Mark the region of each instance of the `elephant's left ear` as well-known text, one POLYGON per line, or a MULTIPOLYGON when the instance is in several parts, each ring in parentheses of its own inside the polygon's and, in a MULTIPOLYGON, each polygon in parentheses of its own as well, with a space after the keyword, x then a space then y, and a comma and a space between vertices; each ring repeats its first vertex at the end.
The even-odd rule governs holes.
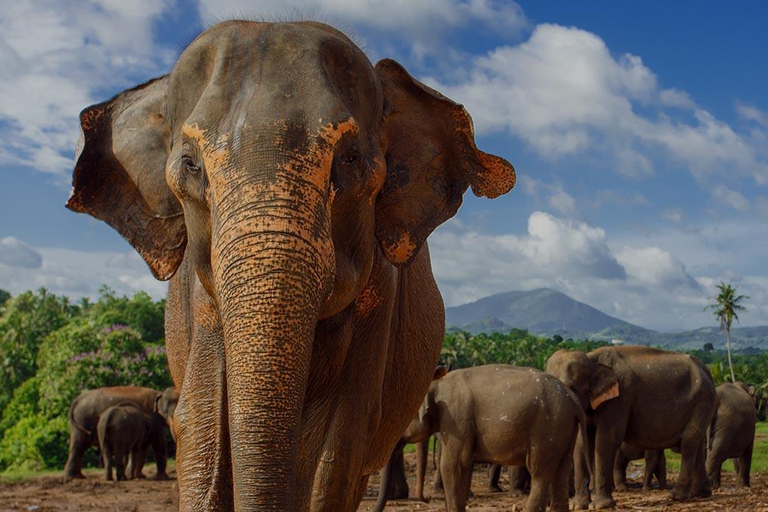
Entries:
POLYGON ((590 387, 590 406, 594 411, 602 404, 607 401, 618 397, 620 393, 618 378, 614 370, 610 366, 600 363, 594 364, 590 387))
POLYGON ((377 201, 376 234, 385 255, 393 263, 398 265, 410 263, 432 230, 456 214, 464 193, 470 185, 475 195, 494 198, 511 190, 515 183, 515 172, 513 166, 503 158, 480 151, 475 144, 471 117, 463 107, 416 80, 396 61, 385 59, 377 63, 375 68, 383 88, 385 121, 382 135, 387 169, 387 178, 377 201))
POLYGON ((168 187, 165 177, 165 168, 168 155, 170 128, 165 119, 165 108, 168 80, 165 76, 120 93, 109 101, 86 108, 80 115, 81 131, 73 178, 72 192, 66 206, 74 211, 88 214, 109 224, 129 242, 145 260, 156 278, 166 280, 172 276, 182 260, 186 243, 186 229, 181 205, 168 187))

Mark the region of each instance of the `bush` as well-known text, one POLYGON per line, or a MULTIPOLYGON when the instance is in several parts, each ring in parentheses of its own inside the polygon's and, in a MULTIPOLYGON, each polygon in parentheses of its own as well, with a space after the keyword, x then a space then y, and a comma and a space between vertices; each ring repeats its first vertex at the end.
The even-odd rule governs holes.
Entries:
POLYGON ((38 470, 63 467, 67 459, 69 430, 67 419, 61 417, 50 420, 39 414, 22 419, 4 433, 3 437, 0 441, 0 470, 17 469, 38 470))

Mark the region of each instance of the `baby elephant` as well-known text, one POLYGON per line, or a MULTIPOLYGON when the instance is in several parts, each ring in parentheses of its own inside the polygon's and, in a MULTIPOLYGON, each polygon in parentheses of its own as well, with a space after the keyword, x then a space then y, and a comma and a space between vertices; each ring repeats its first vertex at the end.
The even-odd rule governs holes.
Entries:
POLYGON ((659 484, 659 489, 666 489, 667 485, 666 480, 666 458, 664 450, 643 450, 627 443, 622 443, 616 454, 614 465, 614 488, 619 491, 627 491, 626 474, 627 467, 630 461, 636 460, 644 458, 645 462, 643 484, 642 491, 647 491, 651 489, 653 477, 655 476, 659 484))
POLYGON ((112 480, 113 457, 116 470, 116 477, 118 481, 126 480, 125 470, 129 454, 133 460, 140 460, 140 456, 147 448, 149 441, 149 431, 152 425, 153 418, 147 414, 134 402, 124 401, 108 408, 102 413, 97 426, 98 437, 104 465, 106 480, 112 480))
POLYGON ((507 465, 527 465, 532 477, 531 488, 526 511, 544 511, 551 496, 551 511, 568 511, 568 482, 575 440, 580 430, 585 435, 585 416, 577 397, 555 377, 534 369, 504 365, 488 365, 452 371, 440 380, 433 381, 418 413, 402 438, 411 442, 424 440, 437 431, 442 445, 440 468, 444 482, 447 512, 465 511, 474 459, 507 465))
POLYGON ((716 388, 718 405, 709 430, 708 452, 706 462, 707 475, 713 489, 719 489, 722 463, 728 458, 733 458, 738 478, 738 485, 749 487, 750 483, 749 477, 755 432, 756 414, 755 388, 740 382, 735 383, 723 383, 716 388))

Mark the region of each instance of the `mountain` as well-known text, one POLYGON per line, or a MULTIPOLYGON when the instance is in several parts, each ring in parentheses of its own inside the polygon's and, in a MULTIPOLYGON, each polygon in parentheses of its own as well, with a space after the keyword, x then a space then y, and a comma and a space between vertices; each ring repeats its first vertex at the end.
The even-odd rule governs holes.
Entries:
MULTIPOLYGON (((446 325, 449 330, 461 329, 472 333, 507 332, 513 328, 524 329, 540 335, 550 336, 558 334, 566 338, 585 338, 609 341, 617 337, 628 343, 662 346, 677 349, 700 349, 705 343, 710 343, 716 348, 724 348, 724 336, 717 326, 682 332, 664 333, 638 326, 606 314, 591 306, 575 300, 556 290, 543 288, 530 291, 512 291, 495 294, 464 305, 446 308, 446 325)), ((732 340, 735 350, 750 348, 768 349, 768 326, 732 328, 732 340)))

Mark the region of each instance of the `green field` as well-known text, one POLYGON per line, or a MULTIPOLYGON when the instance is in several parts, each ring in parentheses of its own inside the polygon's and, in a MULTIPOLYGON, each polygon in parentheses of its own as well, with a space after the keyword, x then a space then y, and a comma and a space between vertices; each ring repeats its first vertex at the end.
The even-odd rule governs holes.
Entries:
MULTIPOLYGON (((50 476, 59 476, 63 477, 64 473, 62 469, 31 470, 21 469, 11 469, 0 474, 0 484, 17 482, 29 480, 34 478, 50 476)), ((94 475, 101 475, 105 472, 103 468, 82 468, 83 474, 87 476, 94 475)), ((150 476, 155 473, 155 462, 149 462, 144 465, 144 473, 150 476)), ((169 458, 166 469, 168 473, 175 471, 175 459, 169 458)))

